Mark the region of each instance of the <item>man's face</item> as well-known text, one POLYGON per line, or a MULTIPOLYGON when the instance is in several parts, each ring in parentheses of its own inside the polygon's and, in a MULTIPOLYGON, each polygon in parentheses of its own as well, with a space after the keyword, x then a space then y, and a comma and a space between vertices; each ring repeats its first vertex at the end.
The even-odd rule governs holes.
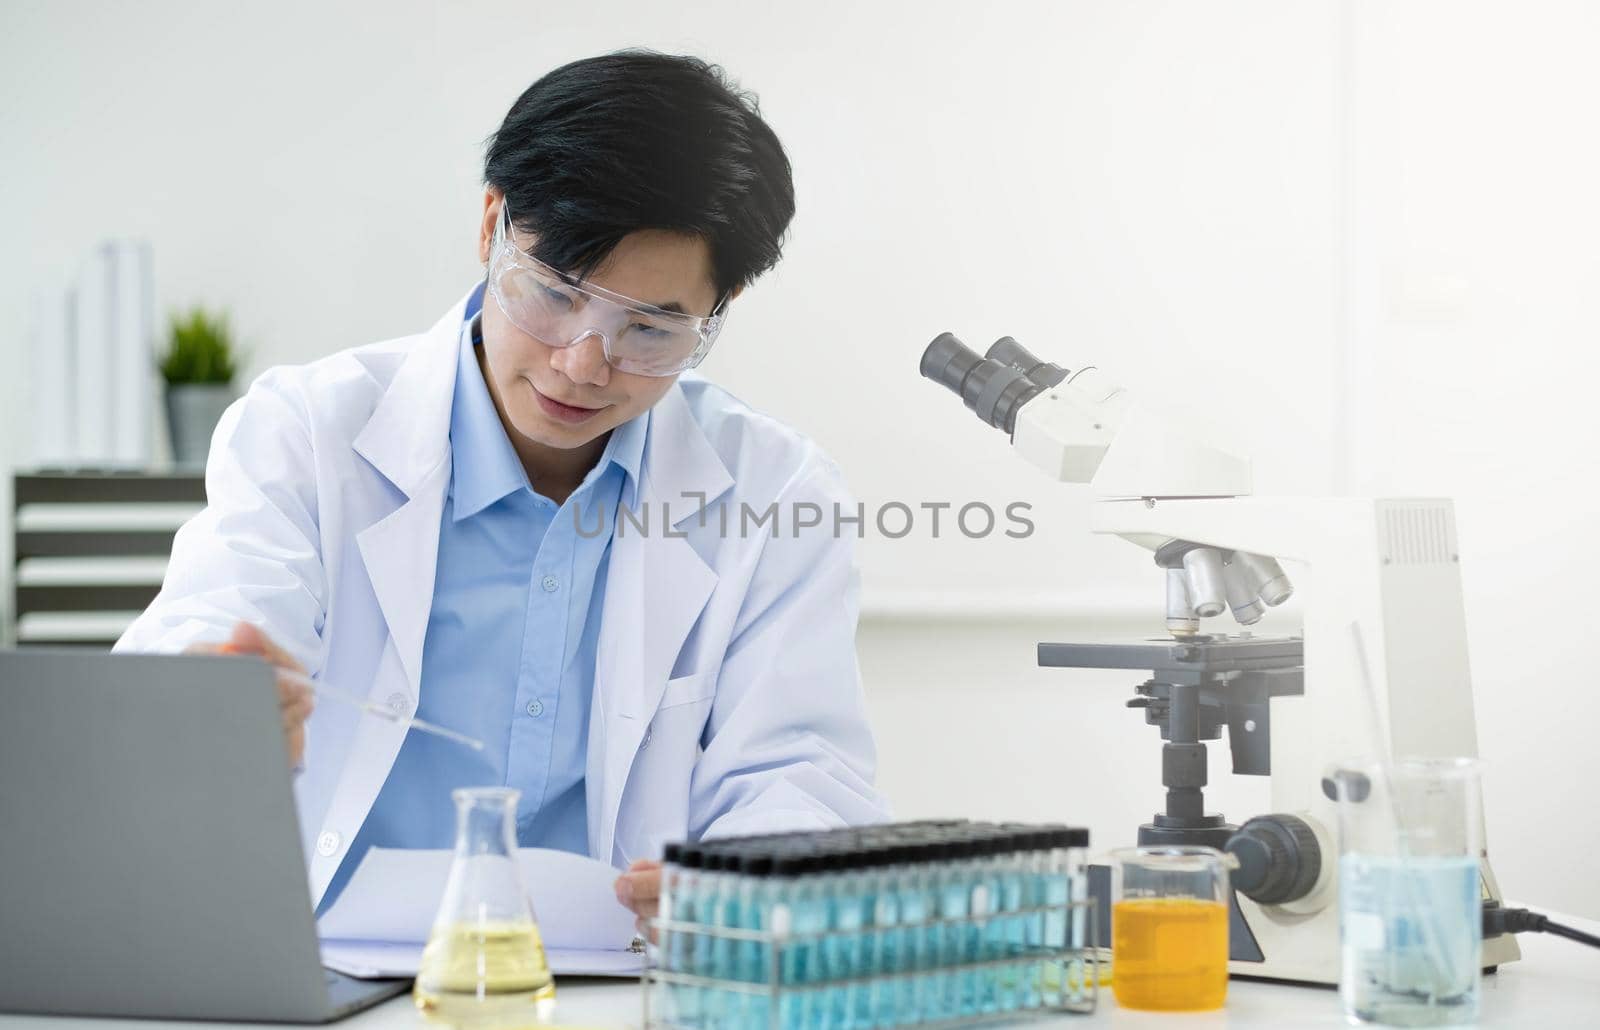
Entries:
MULTIPOLYGON (((675 383, 677 376, 653 377, 616 371, 606 362, 602 340, 594 334, 569 347, 549 346, 510 323, 491 293, 485 295, 481 322, 485 368, 510 427, 532 442, 564 450, 583 447, 651 407, 675 383)), ((627 235, 588 281, 614 293, 663 307, 675 303, 685 312, 709 316, 717 300, 709 246, 702 238, 648 229, 627 235)), ((487 190, 479 246, 479 262, 488 263, 495 227, 500 217, 500 194, 487 190)), ((518 239, 531 250, 532 240, 524 233, 518 239)))

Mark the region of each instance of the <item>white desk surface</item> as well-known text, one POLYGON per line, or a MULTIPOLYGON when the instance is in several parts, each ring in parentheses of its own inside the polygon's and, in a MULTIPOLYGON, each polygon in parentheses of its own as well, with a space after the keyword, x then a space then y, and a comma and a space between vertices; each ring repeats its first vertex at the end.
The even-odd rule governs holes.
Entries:
MULTIPOLYGON (((1481 1026, 1550 1029, 1600 1027, 1600 950, 1543 934, 1521 934, 1523 959, 1484 979, 1481 1026)), ((1225 1008, 1213 1013, 1152 1014, 1119 1009, 1109 991, 1102 991, 1098 1011, 1090 1016, 1064 1016, 1048 1021, 1032 1021, 1019 1025, 1068 1028, 1097 1026, 1183 1028, 1236 1028, 1345 1027, 1336 990, 1233 981, 1225 1008)), ((564 1026, 638 1028, 641 1018, 641 987, 636 980, 559 979, 556 1024, 564 1026)), ((0 1030, 145 1030, 162 1024, 144 1020, 118 1020, 0 1015, 0 1030)), ((416 1014, 408 994, 333 1025, 343 1030, 433 1027, 416 1014)), ((1555 920, 1598 934, 1600 923, 1552 914, 1555 920)), ((245 1024, 173 1023, 188 1030, 235 1027, 245 1024)))

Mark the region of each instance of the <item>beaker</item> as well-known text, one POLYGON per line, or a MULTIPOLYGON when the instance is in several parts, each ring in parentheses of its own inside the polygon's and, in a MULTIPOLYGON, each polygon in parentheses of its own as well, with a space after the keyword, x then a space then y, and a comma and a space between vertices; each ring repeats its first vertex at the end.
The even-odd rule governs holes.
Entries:
POLYGON ((1119 849, 1112 852, 1112 934, 1113 992, 1120 1006, 1135 1009, 1169 1011, 1196 1011, 1220 1008, 1226 999, 1228 974, 1229 877, 1223 854, 1214 848, 1195 846, 1151 846, 1119 849))
POLYGON ((1392 1026, 1441 1026, 1470 1024, 1477 1021, 1481 978, 1482 899, 1479 876, 1481 833, 1480 763, 1475 759, 1447 758, 1343 763, 1331 776, 1339 802, 1340 844, 1341 995, 1348 1020, 1392 1026))
POLYGON ((413 990, 417 1008, 427 1019, 457 1027, 482 1028, 521 1026, 546 1020, 552 1015, 555 990, 533 910, 516 859, 514 820, 519 791, 509 787, 456 789, 452 794, 458 814, 454 859, 413 990))

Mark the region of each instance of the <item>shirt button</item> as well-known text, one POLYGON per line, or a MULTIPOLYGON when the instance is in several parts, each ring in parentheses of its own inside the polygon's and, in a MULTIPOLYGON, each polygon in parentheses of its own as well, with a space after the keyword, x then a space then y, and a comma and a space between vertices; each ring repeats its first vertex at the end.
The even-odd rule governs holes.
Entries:
POLYGON ((641 750, 648 747, 650 745, 653 735, 653 727, 647 727, 646 732, 641 742, 640 747, 641 750))
POLYGON ((554 576, 545 576, 542 581, 541 585, 546 592, 555 592, 559 587, 559 582, 554 576))
POLYGON ((390 709, 401 716, 408 714, 408 698, 404 693, 396 692, 388 697, 387 702, 390 709))
POLYGON ((336 853, 339 847, 341 840, 340 834, 331 830, 325 830, 319 836, 316 843, 316 849, 319 855, 329 857, 336 853))
POLYGON ((529 702, 526 708, 529 715, 536 718, 543 714, 544 706, 540 700, 536 699, 529 702))

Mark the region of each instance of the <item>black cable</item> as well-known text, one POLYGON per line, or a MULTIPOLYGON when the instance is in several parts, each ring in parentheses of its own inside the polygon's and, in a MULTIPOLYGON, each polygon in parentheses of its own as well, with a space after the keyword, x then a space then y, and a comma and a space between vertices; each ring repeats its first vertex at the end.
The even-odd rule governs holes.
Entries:
POLYGON ((1594 947, 1600 948, 1600 937, 1560 924, 1548 921, 1545 928, 1547 932, 1594 947))
POLYGON ((1551 921, 1548 917, 1524 908, 1508 909, 1496 905, 1483 908, 1483 936, 1486 938, 1506 933, 1545 932, 1594 947, 1600 948, 1600 937, 1551 921))

